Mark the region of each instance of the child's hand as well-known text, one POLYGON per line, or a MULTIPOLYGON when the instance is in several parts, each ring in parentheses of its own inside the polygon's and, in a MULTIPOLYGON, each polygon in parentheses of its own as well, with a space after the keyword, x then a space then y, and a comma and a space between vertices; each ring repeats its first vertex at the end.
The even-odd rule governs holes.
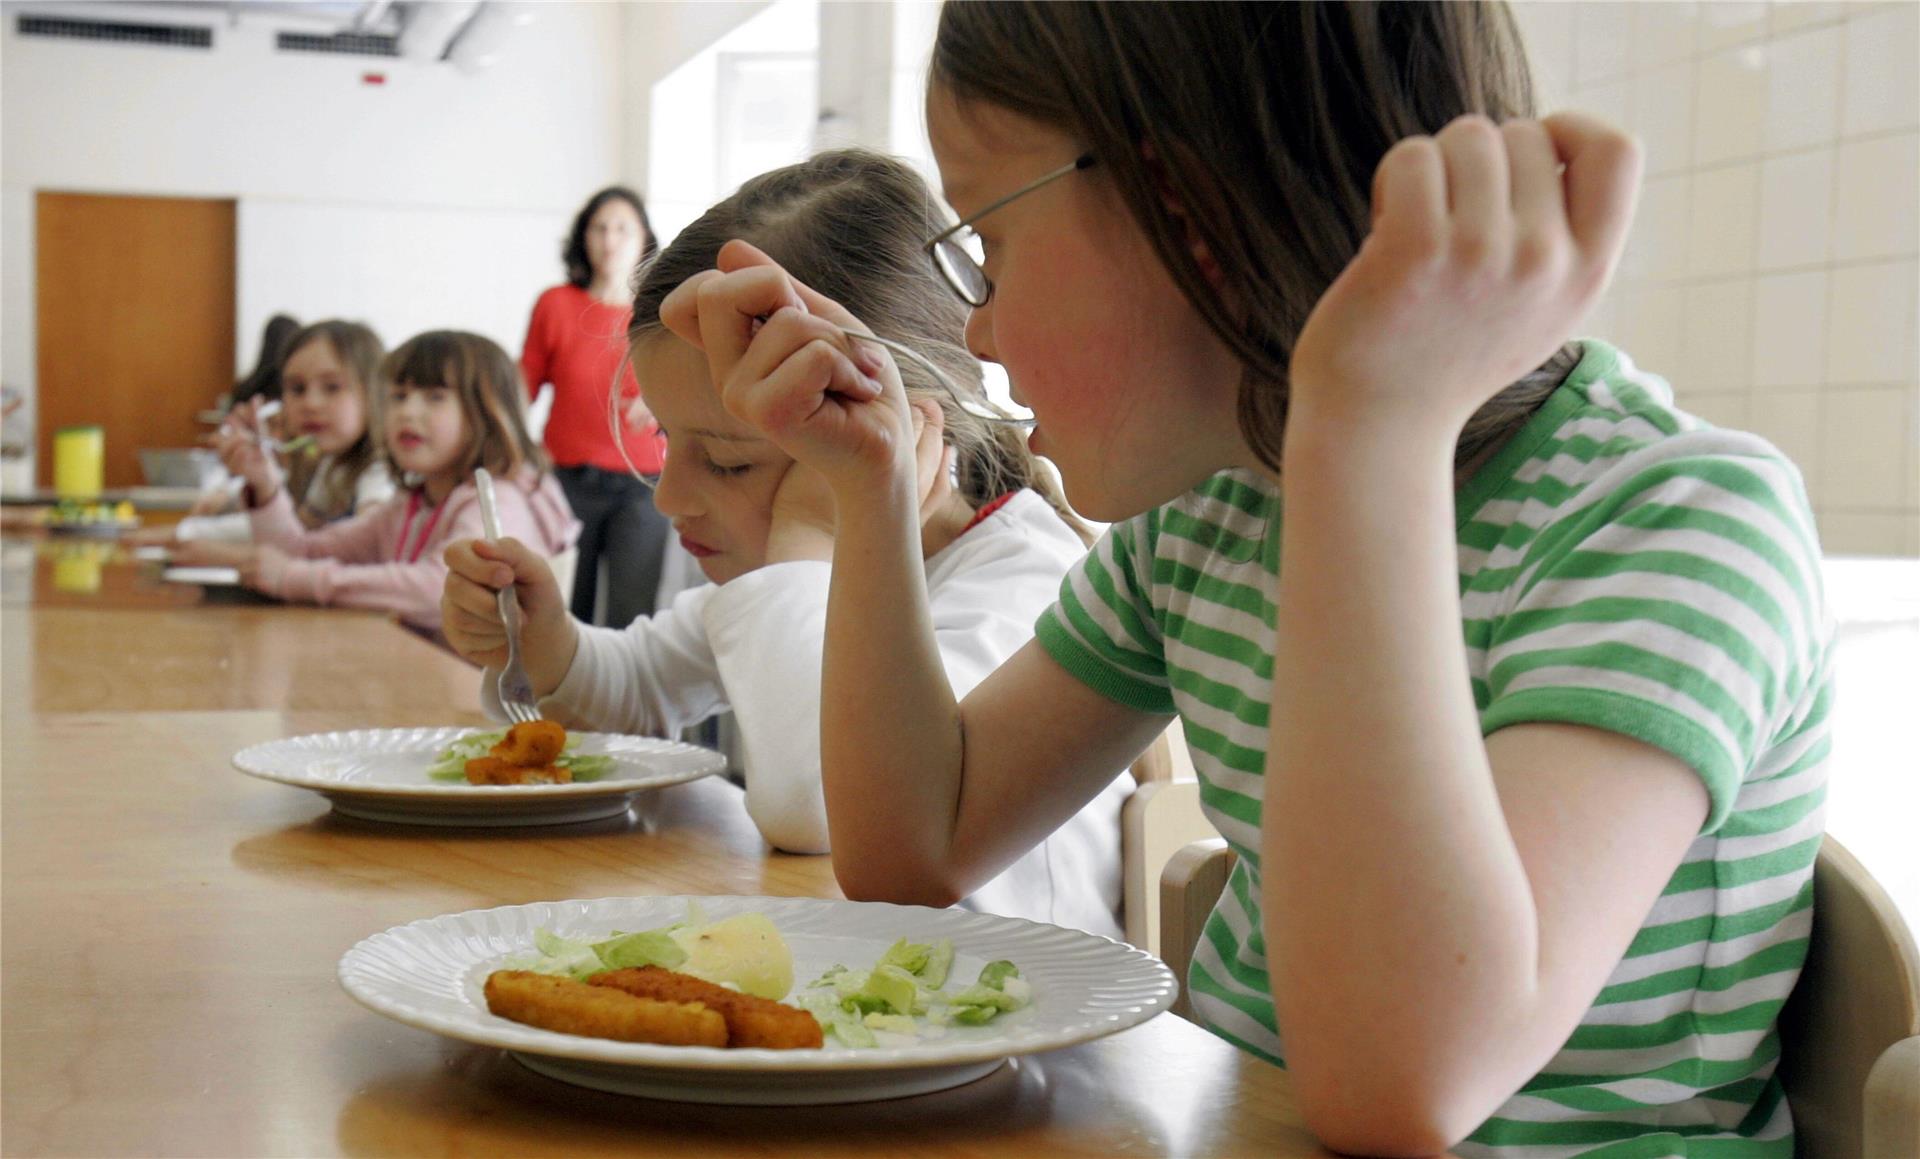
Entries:
POLYGON ((1457 118, 1435 137, 1408 138, 1387 152, 1374 177, 1372 231, 1351 263, 1319 301, 1297 341, 1291 363, 1291 413, 1305 416, 1441 424, 1453 435, 1490 396, 1540 365, 1562 344, 1605 288, 1628 231, 1641 169, 1641 151, 1635 139, 1585 115, 1559 114, 1541 121, 1515 120, 1498 127, 1480 115, 1457 118))
POLYGON ((232 509, 236 503, 235 496, 224 486, 217 486, 202 492, 196 499, 187 513, 189 517, 206 517, 224 513, 232 509))
POLYGON ((252 490, 255 505, 265 505, 280 487, 281 473, 278 466, 264 448, 257 414, 257 402, 251 401, 234 408, 211 441, 227 471, 245 480, 252 490))
POLYGON ((832 557, 836 520, 836 508, 832 490, 820 473, 795 460, 787 469, 774 494, 769 513, 766 559, 769 564, 802 560, 829 561, 832 557))
POLYGON ((443 589, 441 626, 453 650, 466 659, 488 667, 501 668, 507 661, 506 631, 500 615, 495 593, 512 585, 522 612, 521 657, 537 696, 545 696, 558 687, 572 663, 577 646, 576 630, 567 602, 547 561, 511 536, 495 542, 475 539, 455 542, 443 552, 449 571, 443 589))
POLYGON ((865 327, 843 308, 797 282, 762 252, 736 239, 719 250, 717 270, 692 277, 666 298, 660 319, 673 333, 706 352, 711 376, 728 410, 761 430, 788 454, 819 472, 839 494, 876 495, 886 481, 911 473, 915 441, 903 388, 890 356, 872 344, 850 341, 841 331, 865 332, 865 327))

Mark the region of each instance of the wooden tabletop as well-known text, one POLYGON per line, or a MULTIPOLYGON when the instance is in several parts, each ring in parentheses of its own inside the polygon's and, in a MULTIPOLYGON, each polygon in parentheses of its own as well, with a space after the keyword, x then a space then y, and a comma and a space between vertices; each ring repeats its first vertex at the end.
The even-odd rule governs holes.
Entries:
POLYGON ((473 670, 374 615, 296 608, 78 609, 26 606, 0 612, 6 691, 0 721, 0 868, 6 903, 0 911, 0 1128, 8 1155, 929 1155, 936 1156, 1321 1154, 1294 1114, 1286 1075, 1170 1015, 1098 1042, 1018 1060, 963 1089, 885 1103, 807 1108, 698 1107, 589 1092, 531 1074, 503 1053, 408 1028, 357 1006, 334 981, 339 955, 362 937, 397 924, 452 911, 547 899, 687 893, 838 897, 828 859, 771 853, 746 817, 738 790, 715 778, 642 795, 633 814, 605 823, 483 831, 388 826, 336 818, 318 795, 241 776, 228 763, 236 749, 262 740, 333 729, 475 722, 473 670))

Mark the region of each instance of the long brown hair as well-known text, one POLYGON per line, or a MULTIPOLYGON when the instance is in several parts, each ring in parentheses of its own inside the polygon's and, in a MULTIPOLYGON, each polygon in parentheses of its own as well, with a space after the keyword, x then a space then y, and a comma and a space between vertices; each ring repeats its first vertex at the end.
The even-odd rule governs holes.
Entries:
MULTIPOLYGON (((937 279, 922 244, 946 224, 926 182, 904 162, 863 150, 843 148, 754 177, 679 233, 655 260, 641 268, 629 338, 632 346, 663 332, 658 310, 666 295, 692 275, 712 267, 721 246, 734 237, 753 243, 806 285, 843 305, 881 337, 901 342, 940 367, 956 385, 984 401, 981 366, 963 342, 968 309, 937 279)), ((970 415, 925 371, 903 358, 897 365, 909 396, 936 401, 942 408, 946 441, 954 447, 959 492, 976 507, 1019 488, 1031 488, 1047 499, 1064 521, 1085 539, 1087 530, 1066 504, 1054 479, 1027 448, 1023 432, 970 415)))
MULTIPOLYGON (((1478 112, 1497 121, 1533 115, 1533 89, 1520 39, 1506 5, 1465 0, 1277 3, 1089 3, 1076 0, 1006 0, 943 5, 928 83, 966 106, 977 103, 1004 109, 1068 133, 1097 159, 1089 176, 1109 181, 1192 306, 1243 363, 1237 416, 1243 437, 1268 466, 1279 466, 1292 347, 1314 305, 1356 254, 1370 227, 1372 175, 1388 149, 1406 136, 1436 132, 1458 116, 1478 112), (1222 279, 1216 288, 1193 255, 1193 241, 1203 242, 1222 279), (1168 193, 1190 212, 1183 218, 1165 203, 1168 193)), ((1566 347, 1545 366, 1496 395, 1465 425, 1455 459, 1464 464, 1525 421, 1576 361, 1578 348, 1566 347)))
POLYGON ((345 450, 324 463, 316 453, 293 457, 288 470, 288 494, 297 498, 297 513, 307 527, 317 527, 352 513, 357 485, 362 475, 384 457, 384 444, 381 419, 385 393, 374 386, 385 347, 372 329, 357 322, 337 319, 315 322, 297 330, 285 343, 281 364, 312 342, 325 342, 363 397, 366 425, 360 437, 345 450))
MULTIPOLYGON (((422 333, 397 347, 382 363, 379 376, 383 391, 396 386, 448 388, 458 397, 470 436, 466 455, 460 466, 461 477, 470 476, 474 468, 483 466, 504 481, 528 464, 544 474, 550 465, 544 451, 534 442, 526 427, 526 402, 518 366, 500 346, 484 336, 468 332, 441 330, 422 333)), ((402 471, 388 450, 386 460, 397 481, 402 479, 402 471)))

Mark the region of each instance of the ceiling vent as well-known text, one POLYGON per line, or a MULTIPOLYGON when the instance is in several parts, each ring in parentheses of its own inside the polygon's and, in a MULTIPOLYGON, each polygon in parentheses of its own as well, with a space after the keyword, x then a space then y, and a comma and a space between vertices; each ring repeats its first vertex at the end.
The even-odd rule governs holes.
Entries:
POLYGON ((211 49, 213 45, 213 29, 202 25, 182 25, 21 14, 17 20, 17 33, 22 36, 83 40, 96 43, 113 43, 198 49, 211 49))
POLYGON ((304 33, 282 32, 276 35, 276 48, 281 51, 372 57, 394 58, 400 55, 399 39, 392 35, 346 32, 324 35, 304 33))

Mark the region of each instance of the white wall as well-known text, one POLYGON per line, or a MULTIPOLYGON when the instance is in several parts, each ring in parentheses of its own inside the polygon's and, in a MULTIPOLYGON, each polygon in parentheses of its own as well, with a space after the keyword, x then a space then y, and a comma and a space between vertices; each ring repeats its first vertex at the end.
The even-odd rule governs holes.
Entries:
MULTIPOLYGON (((624 117, 623 6, 591 3, 540 3, 491 69, 472 75, 442 63, 281 53, 271 47, 275 30, 313 28, 249 16, 236 25, 185 10, 138 10, 136 19, 217 20, 213 51, 18 37, 15 17, 37 5, 7 0, 0 46, 0 366, 9 385, 33 389, 33 197, 36 190, 236 198, 239 206, 236 367, 250 365, 261 324, 283 308, 305 319, 334 315, 363 318, 393 343, 426 326, 455 326, 484 332, 517 353, 527 312, 540 289, 561 279, 559 247, 572 213, 590 191, 621 176, 624 117), (366 72, 385 74, 382 86, 362 83, 366 72)), ((101 5, 94 14, 127 17, 129 11, 101 5)))
MULTIPOLYGON (((644 75, 651 76, 649 154, 646 187, 651 218, 664 243, 733 188, 722 181, 715 129, 719 119, 719 57, 721 53, 814 52, 819 48, 819 9, 814 0, 781 0, 777 3, 717 5, 697 28, 681 23, 675 26, 674 52, 652 64, 644 75), (723 26, 721 16, 732 22, 723 26)), ((794 155, 782 164, 805 157, 807 142, 798 142, 794 155)), ((813 94, 796 94, 796 100, 811 101, 813 94)), ((667 5, 669 12, 685 6, 667 5)))
POLYGON ((1647 170, 1635 227, 1613 288, 1588 329, 1619 341, 1641 365, 1670 379, 1681 405, 1711 421, 1760 433, 1790 455, 1804 473, 1823 543, 1830 554, 1920 557, 1920 111, 1920 6, 1912 3, 1526 3, 1515 8, 1552 106, 1585 108, 1631 128, 1646 146, 1647 170))
POLYGON ((621 6, 624 14, 626 122, 623 131, 623 172, 630 184, 647 195, 651 217, 664 238, 676 230, 663 227, 652 205, 659 196, 653 186, 678 168, 683 159, 677 151, 700 142, 689 134, 712 130, 712 86, 707 87, 703 103, 691 108, 673 102, 676 94, 684 96, 685 81, 662 90, 659 84, 711 48, 724 37, 768 8, 773 0, 707 0, 701 3, 630 3, 621 6), (670 145, 655 146, 655 132, 672 139, 670 145))

